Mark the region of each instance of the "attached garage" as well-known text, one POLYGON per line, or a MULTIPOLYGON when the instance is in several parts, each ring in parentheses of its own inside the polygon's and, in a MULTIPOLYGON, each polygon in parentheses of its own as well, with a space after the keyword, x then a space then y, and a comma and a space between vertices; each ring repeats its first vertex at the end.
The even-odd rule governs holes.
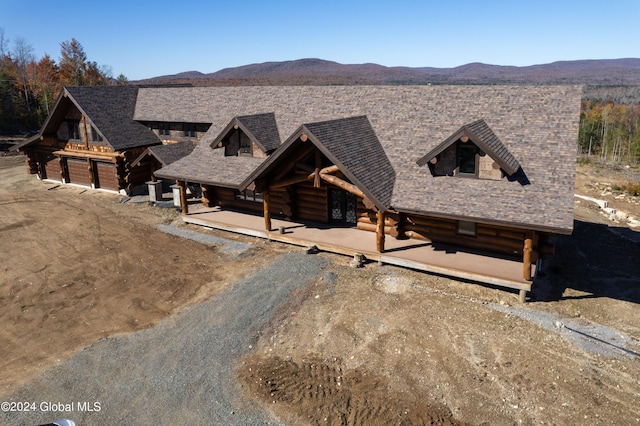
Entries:
POLYGON ((111 163, 103 162, 99 162, 95 161, 94 164, 94 169, 96 173, 96 188, 100 188, 109 190, 118 191, 119 187, 116 168, 115 164, 111 163))
POLYGON ((41 164, 40 178, 58 181, 61 181, 61 175, 60 158, 52 155, 43 154, 40 164, 41 164))
POLYGON ((67 164, 69 183, 81 185, 89 186, 91 185, 88 162, 86 159, 80 159, 66 158, 67 164))

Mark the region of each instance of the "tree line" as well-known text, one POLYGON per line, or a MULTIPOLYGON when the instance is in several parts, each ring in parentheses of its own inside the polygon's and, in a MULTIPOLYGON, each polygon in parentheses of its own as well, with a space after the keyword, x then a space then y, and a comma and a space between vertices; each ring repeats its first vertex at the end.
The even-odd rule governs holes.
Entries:
POLYGON ((589 158, 596 156, 604 160, 614 162, 625 162, 629 164, 635 164, 640 163, 640 104, 631 105, 617 104, 611 101, 607 102, 587 100, 583 100, 582 104, 579 131, 579 154, 589 158))
POLYGON ((4 29, 0 27, 0 134, 15 135, 36 131, 45 120, 57 99, 63 86, 77 86, 100 85, 127 84, 127 78, 122 74, 114 80, 110 67, 98 65, 95 61, 89 61, 81 43, 74 38, 60 43, 60 56, 57 62, 46 53, 40 60, 35 57, 33 47, 22 37, 17 38, 10 44, 4 33, 4 29))

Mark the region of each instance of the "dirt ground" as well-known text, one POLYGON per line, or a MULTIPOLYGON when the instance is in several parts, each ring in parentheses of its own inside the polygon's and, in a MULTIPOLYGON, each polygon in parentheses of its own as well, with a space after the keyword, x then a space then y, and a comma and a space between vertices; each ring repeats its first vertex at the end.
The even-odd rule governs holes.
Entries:
MULTIPOLYGON (((23 156, 0 156, 0 245, 3 249, 0 279, 0 394, 10 393, 17 385, 76 351, 103 337, 147 328, 184 307, 204 300, 222 291, 246 272, 225 261, 226 256, 215 249, 156 230, 157 225, 170 223, 180 216, 175 210, 155 208, 142 204, 123 203, 121 195, 40 181, 27 174, 23 156)), ((273 250, 265 251, 258 244, 253 250, 260 255, 247 257, 244 262, 251 268, 266 264, 275 254, 273 250)))
MULTIPOLYGON (((279 421, 292 424, 640 424, 640 238, 624 221, 612 221, 590 202, 576 201, 576 229, 572 237, 558 237, 556 255, 544 266, 529 303, 521 305, 515 292, 372 263, 361 269, 349 268, 349 258, 322 253, 332 262, 324 276, 280 309, 257 343, 254 352, 239 362, 238 377, 247 397, 262 401, 279 421)), ((147 328, 185 307, 225 291, 238 277, 263 266, 288 247, 224 233, 225 238, 254 243, 253 255, 244 259, 242 270, 216 249, 158 231, 155 226, 178 220, 176 211, 123 201, 118 195, 39 181, 26 173, 22 156, 0 156, 0 242, 4 250, 0 283, 0 395, 8 395, 20 385, 102 337, 147 328)), ((616 184, 640 180, 639 170, 579 165, 576 193, 609 200, 612 206, 640 218, 639 200, 614 192, 616 184)))

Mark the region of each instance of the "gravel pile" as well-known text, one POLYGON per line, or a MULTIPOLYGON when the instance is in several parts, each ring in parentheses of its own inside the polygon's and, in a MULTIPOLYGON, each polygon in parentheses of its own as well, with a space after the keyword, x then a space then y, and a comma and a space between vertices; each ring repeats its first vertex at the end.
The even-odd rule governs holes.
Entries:
POLYGON ((278 424, 265 411, 240 397, 235 371, 238 357, 251 351, 262 329, 272 316, 276 308, 290 297, 291 290, 303 287, 321 277, 327 262, 323 257, 290 252, 248 278, 238 281, 229 292, 187 309, 152 328, 138 333, 103 339, 70 358, 27 385, 15 395, 0 397, 0 401, 34 402, 38 409, 28 412, 0 412, 0 425, 35 425, 67 417, 82 425, 138 425, 167 424, 210 425, 214 424, 239 425, 278 424), (70 411, 46 411, 53 404, 65 405, 70 411))

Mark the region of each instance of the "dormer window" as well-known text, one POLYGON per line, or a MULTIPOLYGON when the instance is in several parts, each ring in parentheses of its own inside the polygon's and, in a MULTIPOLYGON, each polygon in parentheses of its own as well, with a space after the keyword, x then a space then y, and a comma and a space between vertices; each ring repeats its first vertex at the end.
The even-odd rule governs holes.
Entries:
POLYGON ((458 145, 458 174, 464 176, 478 176, 478 150, 475 145, 467 140, 467 142, 460 141, 458 145))
POLYGON ((243 133, 239 133, 239 155, 253 156, 252 155, 252 145, 250 139, 243 133))
POLYGON ((210 145, 212 149, 224 148, 224 156, 263 157, 268 155, 280 145, 280 138, 275 119, 275 113, 260 114, 234 117, 210 145))
POLYGON ((483 120, 478 120, 460 128, 428 153, 417 161, 418 166, 428 165, 430 171, 433 176, 447 176, 476 177, 482 179, 499 180, 504 176, 508 176, 510 180, 521 170, 520 164, 483 120))

